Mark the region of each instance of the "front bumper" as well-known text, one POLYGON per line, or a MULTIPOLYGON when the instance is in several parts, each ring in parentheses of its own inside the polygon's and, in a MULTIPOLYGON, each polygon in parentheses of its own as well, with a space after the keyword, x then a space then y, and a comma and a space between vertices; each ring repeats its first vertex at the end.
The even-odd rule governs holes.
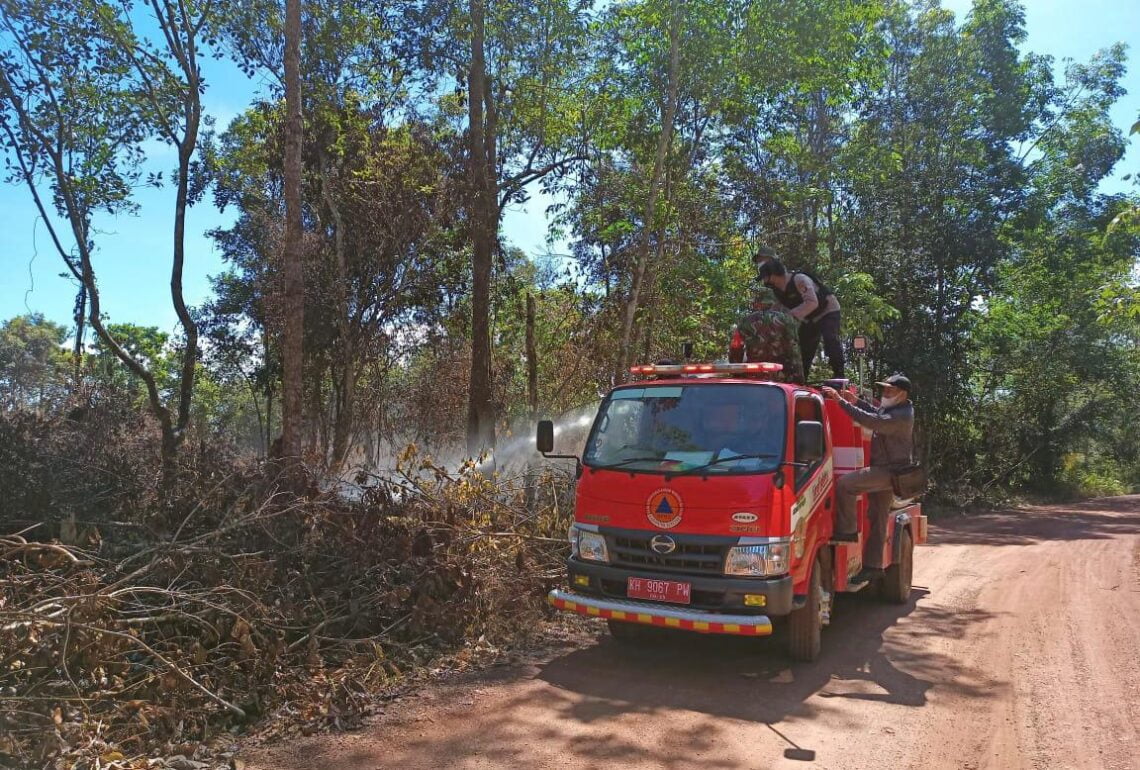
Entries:
POLYGON ((547 599, 554 607, 586 616, 706 633, 758 636, 766 636, 772 633, 772 623, 765 615, 736 615, 670 607, 651 602, 595 598, 557 589, 550 592, 547 599))
POLYGON ((574 595, 620 602, 630 601, 626 595, 627 579, 633 577, 689 582, 692 588, 692 600, 690 605, 664 605, 647 601, 648 606, 718 614, 722 613, 745 616, 777 616, 790 614, 794 607, 792 576, 772 578, 731 577, 720 575, 700 575, 631 568, 584 561, 571 557, 567 562, 568 581, 574 595), (762 605, 745 605, 745 595, 765 597, 762 605), (578 578, 588 579, 588 585, 580 585, 578 578))

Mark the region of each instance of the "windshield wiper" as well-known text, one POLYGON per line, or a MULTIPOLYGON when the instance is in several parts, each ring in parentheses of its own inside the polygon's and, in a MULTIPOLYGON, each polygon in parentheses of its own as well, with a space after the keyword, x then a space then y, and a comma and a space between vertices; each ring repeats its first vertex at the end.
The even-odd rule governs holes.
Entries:
POLYGON ((589 467, 594 470, 603 469, 611 469, 620 467, 637 462, 645 462, 649 461, 656 462, 678 462, 674 460, 668 460, 662 457, 638 457, 622 460, 614 463, 603 465, 590 465, 589 467))
POLYGON ((756 459, 771 459, 779 457, 779 455, 766 453, 747 453, 721 457, 712 460, 706 464, 687 469, 672 472, 671 475, 685 475, 695 473, 706 469, 714 465, 735 460, 756 459))

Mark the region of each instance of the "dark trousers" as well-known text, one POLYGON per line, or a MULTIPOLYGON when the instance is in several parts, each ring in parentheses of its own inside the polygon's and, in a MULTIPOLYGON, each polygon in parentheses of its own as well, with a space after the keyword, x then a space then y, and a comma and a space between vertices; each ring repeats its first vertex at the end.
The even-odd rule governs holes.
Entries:
POLYGON ((890 468, 880 466, 872 466, 844 474, 837 483, 837 508, 835 526, 836 532, 849 533, 857 531, 857 495, 867 493, 868 505, 867 514, 870 524, 865 545, 864 563, 867 567, 882 568, 882 555, 886 542, 887 522, 891 504, 894 497, 892 483, 893 474, 890 468))
POLYGON ((799 340, 803 361, 805 378, 810 380, 810 370, 821 339, 834 378, 844 378, 845 365, 843 348, 840 339, 840 320, 841 310, 827 314, 815 321, 806 321, 801 323, 799 329, 799 340))

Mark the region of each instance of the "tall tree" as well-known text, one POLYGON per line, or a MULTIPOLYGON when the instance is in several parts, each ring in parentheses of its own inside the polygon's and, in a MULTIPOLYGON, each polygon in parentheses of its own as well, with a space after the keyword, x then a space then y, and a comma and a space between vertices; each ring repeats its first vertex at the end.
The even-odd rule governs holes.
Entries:
POLYGON ((495 415, 492 398, 490 318, 490 290, 493 254, 498 226, 496 176, 488 171, 495 162, 495 129, 486 127, 484 107, 488 97, 485 55, 485 10, 483 0, 470 0, 471 50, 468 80, 469 152, 468 156, 472 204, 471 208, 472 234, 471 368, 469 390, 467 445, 468 455, 475 456, 495 446, 495 415))
MULTIPOLYGON (((580 238, 574 249, 584 270, 601 281, 611 325, 610 379, 623 377, 633 351, 663 351, 679 327, 661 323, 663 313, 695 330, 711 319, 699 312, 685 314, 663 299, 670 282, 720 276, 726 256, 736 263, 730 270, 743 283, 743 250, 732 246, 736 229, 717 183, 717 170, 722 163, 726 120, 739 106, 749 79, 739 75, 744 53, 763 39, 743 36, 750 3, 647 1, 610 6, 597 24, 589 74, 590 160, 569 191, 573 204, 562 219, 580 238)), ((716 311, 732 300, 725 294, 716 311)))
POLYGON ((935 6, 892 5, 882 26, 890 47, 884 79, 864 93, 850 139, 838 155, 838 243, 847 265, 873 275, 877 289, 900 311, 898 320, 885 325, 885 339, 873 364, 885 373, 902 368, 920 385, 924 407, 922 456, 936 468, 968 465, 973 455, 966 409, 977 299, 993 290, 997 269, 1011 249, 1001 230, 1024 206, 1027 177, 1014 149, 1031 136, 1034 95, 1042 70, 1036 62, 1019 56, 1016 45, 1024 39, 1023 10, 1015 3, 1004 0, 979 0, 965 24, 959 26, 950 12, 935 6))
POLYGON ((83 0, 56 3, 39 0, 4 0, 0 10, 3 44, 0 53, 0 125, 16 162, 13 176, 26 185, 45 223, 56 251, 82 287, 90 323, 101 342, 145 384, 151 409, 161 426, 163 465, 167 481, 173 476, 176 453, 189 422, 197 357, 197 331, 182 294, 186 210, 203 188, 194 158, 199 142, 202 83, 199 63, 203 53, 201 39, 212 23, 213 3, 149 3, 159 34, 153 38, 138 31, 132 3, 83 0), (132 190, 142 179, 142 143, 151 136, 176 147, 178 158, 170 290, 187 342, 181 352, 181 382, 173 413, 146 364, 119 343, 104 322, 93 257, 96 247, 91 220, 99 212, 115 215, 133 212, 132 190), (50 206, 66 222, 65 231, 50 215, 43 186, 50 190, 50 206))
MULTIPOLYGON (((188 207, 200 198, 206 185, 200 162, 196 160, 203 114, 201 96, 204 86, 200 66, 203 33, 213 34, 216 4, 210 0, 179 4, 148 0, 165 44, 156 45, 134 33, 128 22, 134 6, 129 0, 120 0, 121 23, 108 25, 108 31, 128 55, 142 85, 145 102, 153 113, 154 129, 162 140, 175 147, 178 162, 175 179, 174 219, 170 286, 172 302, 185 337, 179 377, 177 419, 171 436, 163 441, 180 442, 190 422, 198 358, 198 328, 186 304, 183 289, 185 258, 186 219, 188 207)), ((164 454, 171 458, 176 447, 164 447, 164 454)))
POLYGON ((661 123, 645 205, 643 228, 629 294, 624 311, 622 333, 614 381, 620 382, 631 362, 632 350, 631 342, 634 322, 642 298, 641 294, 651 256, 651 246, 655 232, 658 198, 664 176, 667 153, 671 147, 678 96, 681 27, 682 23, 681 4, 679 0, 671 0, 669 5, 668 32, 669 46, 666 93, 660 116, 661 123))
MULTIPOLYGON (((306 269, 305 356, 305 401, 311 411, 306 420, 308 445, 315 451, 330 432, 332 449, 326 448, 331 470, 345 462, 356 436, 357 392, 373 346, 362 335, 361 317, 370 316, 366 297, 384 295, 383 291, 368 293, 360 283, 361 267, 372 255, 353 252, 353 244, 362 241, 356 230, 372 230, 370 223, 350 215, 356 191, 364 184, 364 168, 373 161, 372 141, 388 142, 384 130, 408 116, 409 91, 419 66, 409 41, 416 36, 416 8, 411 3, 391 3, 380 0, 334 0, 302 6, 301 27, 300 76, 303 83, 302 209, 305 213, 306 269), (326 390, 330 404, 322 408, 326 390)), ((281 70, 284 5, 281 0, 255 0, 235 6, 227 20, 226 39, 231 54, 247 72, 264 74, 277 94, 284 85, 281 70)), ((277 216, 278 192, 263 201, 247 194, 230 179, 222 201, 234 193, 265 215, 277 216)), ((272 123, 265 127, 272 133, 255 137, 260 146, 273 143, 275 128, 272 123)), ((413 117, 414 148, 423 147, 418 135, 423 125, 413 117)), ((392 149, 400 153, 407 148, 397 139, 392 149)), ((249 180, 255 188, 264 176, 259 174, 249 180)), ((242 159, 232 156, 226 160, 239 167, 242 159)), ((380 180, 372 179, 366 183, 381 190, 380 180)), ((376 253, 378 263, 386 261, 387 253, 376 253)), ((271 108, 266 114, 280 120, 280 114, 271 108)))
POLYGON ((40 314, 31 314, 8 319, 0 327, 0 409, 11 410, 26 408, 40 409, 58 395, 61 389, 66 364, 63 345, 67 337, 67 329, 46 319, 40 314))
POLYGON ((1140 326, 1128 313, 1118 313, 1121 288, 1133 281, 1138 245, 1136 230, 1106 226, 1131 204, 1121 197, 1104 195, 1096 189, 1122 156, 1125 144, 1108 111, 1121 94, 1119 81, 1124 71, 1124 50, 1118 45, 1098 53, 1088 64, 1069 63, 1063 83, 1055 85, 1047 74, 1039 90, 1042 99, 1034 136, 1022 151, 1029 177, 1024 203, 1001 234, 1010 245, 1011 255, 999 265, 994 290, 980 311, 973 337, 971 412, 985 416, 974 420, 976 431, 989 440, 979 440, 979 460, 968 476, 975 484, 1023 486, 1045 491, 1090 485, 1104 494, 1113 486, 1095 486, 1109 479, 1127 479, 1126 463, 1136 457, 1117 427, 1127 423, 1118 394, 1135 391, 1140 370, 1137 348, 1140 326))
POLYGON ((545 184, 582 160, 579 141, 584 125, 578 78, 589 4, 580 0, 511 1, 488 4, 480 0, 458 1, 425 3, 419 16, 422 74, 429 85, 427 90, 443 116, 458 116, 460 107, 466 115, 468 176, 465 233, 472 248, 471 329, 472 358, 468 394, 467 445, 472 455, 493 448, 498 407, 494 400, 492 328, 494 310, 491 287, 497 258, 501 266, 505 257, 498 238, 503 209, 509 204, 527 201, 533 184, 545 184), (446 72, 455 73, 453 82, 444 76, 446 72))
POLYGON ((301 196, 302 164, 302 136, 303 132, 300 69, 301 31, 301 0, 286 0, 284 61, 286 114, 284 175, 285 229, 282 259, 283 296, 279 311, 281 315, 283 386, 281 455, 294 463, 300 457, 303 422, 303 379, 304 287, 301 196))

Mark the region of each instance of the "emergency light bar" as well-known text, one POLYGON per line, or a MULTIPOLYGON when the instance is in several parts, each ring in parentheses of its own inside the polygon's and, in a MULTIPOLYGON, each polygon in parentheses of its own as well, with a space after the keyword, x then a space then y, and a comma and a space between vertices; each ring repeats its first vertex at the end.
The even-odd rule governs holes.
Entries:
POLYGON ((776 373, 783 370, 782 364, 765 362, 747 363, 686 364, 657 364, 637 365, 630 367, 630 373, 645 375, 681 374, 728 374, 751 373, 776 373))

